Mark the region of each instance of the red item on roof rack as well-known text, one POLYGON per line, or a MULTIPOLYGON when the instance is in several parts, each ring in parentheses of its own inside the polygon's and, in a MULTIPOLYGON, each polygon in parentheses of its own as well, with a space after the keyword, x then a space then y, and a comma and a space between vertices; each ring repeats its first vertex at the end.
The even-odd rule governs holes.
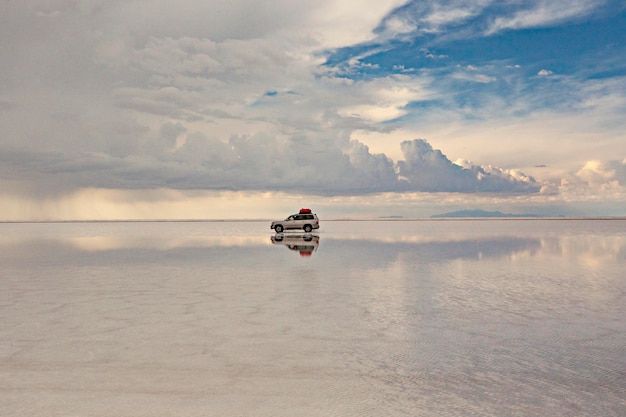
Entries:
POLYGON ((311 213, 311 209, 307 208, 301 208, 299 212, 299 214, 309 214, 311 213))

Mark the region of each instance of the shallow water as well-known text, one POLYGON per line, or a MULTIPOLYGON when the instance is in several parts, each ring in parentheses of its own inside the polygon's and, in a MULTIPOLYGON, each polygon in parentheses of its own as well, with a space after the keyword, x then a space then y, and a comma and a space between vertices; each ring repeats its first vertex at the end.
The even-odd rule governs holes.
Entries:
POLYGON ((169 222, 0 224, 0 410, 2 416, 332 416, 626 416, 626 220, 443 220, 421 221, 323 222, 319 233, 274 235, 267 222, 169 222))

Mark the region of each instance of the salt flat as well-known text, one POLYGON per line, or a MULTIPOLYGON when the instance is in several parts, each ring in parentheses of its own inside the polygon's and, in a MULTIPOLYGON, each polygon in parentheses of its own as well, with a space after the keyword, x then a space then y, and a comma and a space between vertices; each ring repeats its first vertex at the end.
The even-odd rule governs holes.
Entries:
POLYGON ((620 220, 431 221, 323 222, 320 231, 309 236, 291 233, 278 242, 266 222, 137 222, 0 224, 0 332, 0 416, 431 416, 435 415, 528 416, 623 416, 626 412, 626 274, 626 221, 620 220))

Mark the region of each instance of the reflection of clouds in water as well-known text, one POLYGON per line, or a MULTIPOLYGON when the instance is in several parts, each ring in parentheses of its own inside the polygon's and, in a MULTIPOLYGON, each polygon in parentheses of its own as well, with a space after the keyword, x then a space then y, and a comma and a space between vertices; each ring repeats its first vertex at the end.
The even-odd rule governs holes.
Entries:
MULTIPOLYGON (((625 258, 626 236, 616 233, 593 234, 561 232, 557 230, 544 231, 547 222, 500 222, 329 222, 317 237, 317 242, 325 240, 319 256, 324 261, 316 266, 321 269, 330 268, 347 269, 384 268, 402 258, 414 258, 417 263, 447 262, 458 259, 479 260, 507 257, 516 262, 530 262, 534 259, 554 257, 553 264, 572 262, 591 268, 625 258)), ((263 247, 272 245, 267 222, 201 222, 195 223, 173 222, 131 222, 127 223, 103 223, 2 225, 4 233, 0 237, 0 246, 6 252, 28 256, 33 252, 66 252, 66 256, 81 253, 151 251, 171 252, 172 256, 196 250, 221 249, 231 257, 240 257, 245 252, 252 256, 263 247)))
POLYGON ((134 401, 153 391, 168 404, 183 395, 229 402, 234 391, 244 393, 232 401, 254 406, 260 397, 273 399, 278 409, 301 395, 306 403, 361 404, 360 415, 427 410, 439 415, 462 415, 467 410, 498 416, 519 410, 554 415, 609 415, 621 405, 624 321, 624 232, 588 233, 596 224, 581 231, 581 223, 497 222, 430 222, 398 224, 389 229, 389 224, 375 224, 385 239, 377 239, 377 229, 359 229, 364 223, 335 224, 320 231, 318 251, 305 261, 281 245, 272 245, 268 224, 162 224, 39 225, 16 228, 0 224, 0 260, 4 297, 0 303, 9 373, 9 389, 34 397, 57 380, 60 392, 91 400, 104 391, 117 393, 119 377, 142 382, 139 387, 123 387, 123 394, 134 401), (580 264, 578 257, 597 260, 580 264))
POLYGON ((412 258, 418 263, 446 262, 456 259, 473 259, 477 260, 498 257, 507 257, 517 253, 524 252, 533 253, 541 248, 539 239, 507 237, 486 239, 421 242, 417 243, 372 241, 368 240, 342 240, 336 239, 325 241, 323 246, 332 248, 326 256, 330 258, 336 258, 335 262, 340 263, 340 258, 345 259, 344 263, 349 263, 351 267, 384 267, 400 258, 412 258))
POLYGON ((407 293, 408 288, 404 267, 401 263, 394 262, 383 265, 381 271, 366 269, 363 273, 363 285, 364 297, 368 300, 364 313, 364 317, 376 331, 394 338, 399 338, 406 334, 406 324, 411 321, 410 315, 411 309, 408 304, 407 293), (385 279, 380 279, 381 272, 385 279))
POLYGON ((557 401, 562 395, 561 389, 578 392, 586 385, 603 387, 595 393, 615 401, 612 390, 623 378, 615 364, 623 344, 623 326, 615 318, 623 316, 623 264, 626 236, 618 231, 615 235, 576 235, 565 230, 564 236, 535 230, 518 237, 481 238, 474 240, 435 241, 411 245, 397 244, 395 260, 365 269, 366 277, 362 282, 372 296, 368 298, 369 323, 382 343, 371 343, 368 350, 356 352, 356 362, 378 370, 376 377, 386 380, 386 393, 390 401, 399 392, 418 392, 424 380, 433 388, 432 392, 447 392, 462 398, 471 398, 489 392, 493 397, 510 398, 511 393, 557 401))
MULTIPOLYGON (((366 300, 363 318, 377 335, 394 340, 413 339, 424 317, 432 317, 439 308, 444 313, 449 306, 461 306, 455 300, 461 297, 471 302, 472 292, 465 293, 461 287, 465 285, 471 290, 473 281, 480 278, 480 268, 478 277, 462 275, 463 265, 498 265, 509 260, 516 253, 534 253, 541 248, 539 239, 510 237, 495 237, 459 240, 460 236, 455 234, 454 239, 450 241, 441 240, 409 242, 405 239, 399 242, 385 242, 378 240, 341 239, 335 236, 331 239, 325 240, 322 248, 324 261, 347 276, 359 274, 359 288, 353 289, 358 298, 366 300), (458 285, 453 282, 457 278, 465 282, 458 285)), ((442 338, 440 349, 446 348, 442 338)), ((439 339, 428 335, 429 340, 439 339)), ((385 350, 384 344, 379 347, 385 350)))
POLYGON ((96 252, 101 251, 143 249, 168 250, 177 248, 254 246, 267 243, 266 234, 250 233, 254 228, 254 222, 99 222, 91 223, 84 223, 45 223, 5 224, 9 229, 0 239, 0 246, 28 245, 34 242, 46 242, 73 248, 78 251, 96 252))
POLYGON ((525 248, 521 244, 516 248, 513 240, 492 252, 490 256, 482 256, 479 262, 473 262, 470 257, 459 257, 443 264, 437 273, 441 285, 446 290, 439 293, 438 300, 442 305, 458 307, 462 305, 464 311, 479 315, 483 314, 503 316, 515 323, 519 318, 548 319, 561 315, 569 314, 569 308, 578 304, 591 308, 603 309, 615 302, 615 294, 610 289, 622 282, 622 272, 626 237, 614 236, 562 236, 535 240, 525 248))
POLYGON ((169 238, 165 237, 159 238, 149 237, 127 238, 98 236, 100 237, 84 237, 68 239, 67 243, 79 250, 86 251, 120 250, 137 248, 161 250, 168 250, 180 248, 196 248, 254 246, 266 243, 267 239, 261 236, 217 236, 195 237, 181 237, 169 238))
MULTIPOLYGON (((144 249, 160 250, 165 251, 179 248, 245 246, 258 245, 264 239, 245 238, 243 237, 228 239, 221 237, 191 238, 182 238, 126 237, 102 236, 88 236, 80 237, 54 239, 47 239, 46 242, 51 246, 55 245, 59 246, 63 246, 70 250, 89 252, 112 251, 121 250, 144 249)), ((28 239, 23 239, 10 242, 5 241, 3 245, 9 245, 14 246, 18 245, 27 246, 32 244, 34 240, 28 239)))
POLYGON ((580 263, 589 267, 597 267, 602 266, 605 262, 626 258, 626 237, 622 236, 602 236, 600 239, 599 236, 567 236, 559 239, 559 246, 562 255, 570 259, 576 260, 580 263))

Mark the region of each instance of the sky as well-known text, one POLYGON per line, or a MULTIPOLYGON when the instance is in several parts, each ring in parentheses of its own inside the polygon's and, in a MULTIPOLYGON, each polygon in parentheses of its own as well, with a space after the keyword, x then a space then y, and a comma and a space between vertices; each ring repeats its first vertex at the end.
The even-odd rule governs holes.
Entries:
POLYGON ((626 216, 626 2, 622 0, 418 0, 337 1, 245 0, 0 0, 0 220, 211 219, 285 217, 301 207, 311 207, 321 218, 424 217, 465 208, 554 216, 626 216))

